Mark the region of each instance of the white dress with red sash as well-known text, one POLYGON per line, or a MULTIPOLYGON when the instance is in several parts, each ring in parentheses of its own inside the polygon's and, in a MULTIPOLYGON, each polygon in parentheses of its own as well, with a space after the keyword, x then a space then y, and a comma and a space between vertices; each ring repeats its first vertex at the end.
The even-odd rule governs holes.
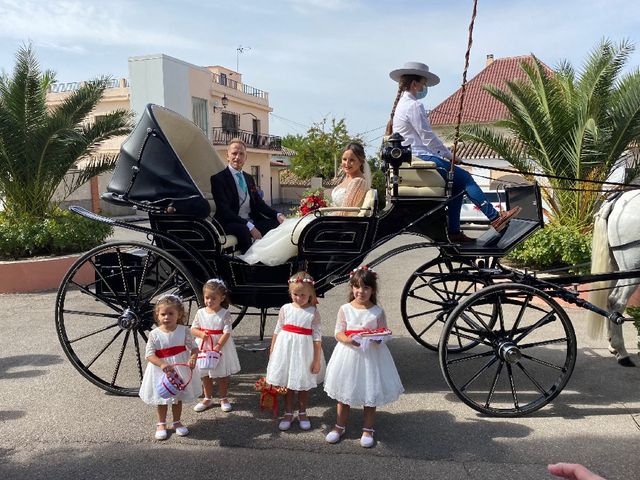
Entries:
MULTIPOLYGON (((178 324, 176 329, 172 332, 166 333, 157 328, 153 329, 149 334, 145 352, 145 358, 155 354, 162 354, 162 359, 166 364, 188 363, 191 351, 196 345, 195 340, 188 326, 178 324), (184 350, 172 355, 164 356, 164 352, 170 352, 174 349, 180 349, 184 346, 184 350)), ((192 380, 185 389, 172 398, 164 399, 156 392, 156 385, 158 381, 164 374, 160 368, 148 362, 139 391, 139 395, 144 402, 151 405, 162 405, 176 403, 180 401, 192 401, 200 395, 202 387, 199 373, 197 368, 192 371, 192 380)), ((183 378, 188 375, 189 367, 180 367, 177 370, 183 378)))
MULTIPOLYGON (((340 342, 338 342, 328 363, 324 389, 328 396, 338 401, 351 406, 363 406, 378 407, 397 400, 404 389, 391 354, 386 344, 372 343, 366 350, 340 342)), ((374 330, 387 327, 386 317, 383 309, 376 305, 368 309, 358 309, 349 304, 345 304, 340 307, 338 314, 335 333, 342 332, 350 333, 365 330, 374 330)))
POLYGON ((290 303, 281 307, 274 333, 277 337, 270 356, 267 368, 266 382, 272 385, 285 387, 298 391, 306 391, 314 388, 323 381, 326 367, 324 355, 321 350, 320 359, 320 371, 317 375, 310 372, 314 356, 314 343, 322 339, 320 316, 315 306, 299 308, 290 303))
MULTIPOLYGON (((225 333, 229 333, 232 335, 232 325, 233 321, 231 316, 227 309, 222 308, 219 312, 209 313, 203 308, 197 311, 192 328, 197 328, 204 331, 211 336, 212 342, 207 341, 206 347, 211 348, 217 344, 221 336, 225 333)), ((239 372, 241 368, 233 337, 230 336, 220 351, 221 355, 220 359, 214 369, 200 370, 201 376, 208 376, 211 378, 223 378, 239 372)), ((196 338, 199 347, 201 347, 203 340, 196 338)))

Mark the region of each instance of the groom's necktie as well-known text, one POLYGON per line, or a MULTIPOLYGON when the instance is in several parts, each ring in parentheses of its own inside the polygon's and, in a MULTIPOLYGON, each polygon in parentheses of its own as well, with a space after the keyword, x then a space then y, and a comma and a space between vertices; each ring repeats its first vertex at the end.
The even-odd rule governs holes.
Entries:
POLYGON ((247 185, 244 176, 242 172, 238 172, 234 174, 237 176, 239 186, 242 191, 242 192, 247 193, 247 185))

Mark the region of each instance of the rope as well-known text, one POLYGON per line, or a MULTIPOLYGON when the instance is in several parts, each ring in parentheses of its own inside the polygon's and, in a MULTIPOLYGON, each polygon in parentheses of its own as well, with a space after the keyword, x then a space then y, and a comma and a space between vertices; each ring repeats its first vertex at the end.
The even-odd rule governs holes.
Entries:
MULTIPOLYGON (((583 179, 579 179, 557 175, 532 172, 524 172, 516 170, 497 167, 493 167, 465 162, 461 162, 462 165, 490 170, 519 174, 525 176, 529 175, 532 176, 547 178, 562 180, 585 183, 590 183, 604 185, 612 185, 616 186, 640 188, 640 184, 636 184, 632 183, 628 184, 617 182, 583 179)), ((583 191, 582 189, 577 191, 583 191)))
POLYGON ((464 98, 466 93, 467 75, 471 48, 473 41, 473 30, 475 21, 477 14, 477 0, 474 0, 472 16, 469 27, 469 31, 467 49, 465 55, 465 63, 461 88, 461 93, 458 112, 455 129, 455 133, 450 170, 451 183, 452 181, 456 161, 457 150, 460 134, 460 129, 462 118, 464 98))

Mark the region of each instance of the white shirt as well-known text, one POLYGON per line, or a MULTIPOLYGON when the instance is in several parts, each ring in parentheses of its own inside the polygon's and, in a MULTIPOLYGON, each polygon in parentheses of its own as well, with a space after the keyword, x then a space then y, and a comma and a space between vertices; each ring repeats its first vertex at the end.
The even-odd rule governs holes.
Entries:
POLYGON ((422 103, 417 100, 410 92, 404 91, 397 105, 394 116, 393 123, 393 132, 401 134, 405 140, 402 145, 411 146, 412 154, 416 156, 423 155, 431 155, 452 160, 452 152, 447 148, 433 131, 430 124, 429 117, 422 103))
POLYGON ((247 183, 247 192, 243 191, 243 190, 240 186, 237 173, 243 173, 235 169, 230 165, 228 165, 228 169, 229 169, 232 175, 235 182, 238 193, 239 199, 239 208, 238 215, 242 218, 247 220, 247 227, 250 231, 255 227, 251 221, 250 216, 251 211, 250 202, 247 183))

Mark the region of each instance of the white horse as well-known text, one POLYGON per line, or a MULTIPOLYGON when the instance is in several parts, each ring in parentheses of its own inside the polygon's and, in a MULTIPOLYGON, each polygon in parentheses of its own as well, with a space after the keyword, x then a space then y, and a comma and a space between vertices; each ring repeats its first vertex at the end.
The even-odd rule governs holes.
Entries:
MULTIPOLYGON (((593 236, 591 272, 596 273, 640 269, 640 190, 631 190, 603 204, 595 216, 593 236)), ((594 288, 616 287, 611 290, 591 291, 589 301, 595 305, 608 311, 623 314, 629 299, 638 286, 638 278, 595 283, 594 288)), ((610 352, 615 354, 619 364, 625 366, 635 366, 625 348, 621 325, 617 325, 598 314, 588 312, 589 332, 593 339, 601 336, 606 321, 610 352)))

